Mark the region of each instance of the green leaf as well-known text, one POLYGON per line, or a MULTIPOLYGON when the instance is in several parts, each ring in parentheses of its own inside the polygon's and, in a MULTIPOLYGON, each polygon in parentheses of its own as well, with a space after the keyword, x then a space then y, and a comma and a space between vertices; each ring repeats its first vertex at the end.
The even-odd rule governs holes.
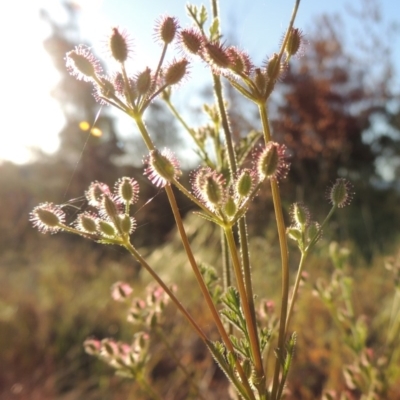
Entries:
POLYGON ((215 17, 209 29, 210 35, 210 40, 213 41, 219 40, 219 19, 215 17))
POLYGON ((206 7, 203 4, 200 9, 199 18, 199 22, 202 28, 207 20, 208 16, 206 7))

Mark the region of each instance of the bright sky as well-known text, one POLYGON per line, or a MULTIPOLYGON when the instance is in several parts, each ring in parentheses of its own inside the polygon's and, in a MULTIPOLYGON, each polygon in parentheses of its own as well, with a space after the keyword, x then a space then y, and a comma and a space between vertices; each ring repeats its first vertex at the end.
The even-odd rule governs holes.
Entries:
MULTIPOLYGON (((56 102, 48 94, 57 81, 57 73, 52 67, 51 61, 43 48, 42 41, 48 33, 47 27, 39 19, 39 8, 46 8, 52 15, 59 16, 62 0, 11 0, 4 5, 0 14, 0 41, 2 52, 2 61, 0 68, 2 79, 2 131, 0 135, 0 160, 10 160, 17 163, 29 162, 31 155, 30 148, 37 147, 46 152, 56 151, 58 143, 58 133, 63 126, 64 120, 56 102)), ((127 30, 134 39, 136 58, 134 62, 139 70, 150 61, 152 66, 156 62, 159 49, 153 39, 154 20, 164 13, 178 17, 183 27, 189 24, 185 11, 186 0, 148 0, 144 1, 130 0, 74 0, 81 7, 80 22, 82 38, 92 43, 94 48, 101 49, 110 27, 118 26, 127 30)), ((267 55, 278 49, 278 45, 290 16, 294 0, 220 0, 223 30, 230 35, 234 35, 240 46, 244 48, 260 63, 267 55)), ((302 0, 296 25, 306 32, 311 26, 313 16, 326 12, 342 12, 347 0, 328 1, 314 0, 302 0)), ((400 2, 396 0, 381 0, 383 16, 396 19, 400 22, 400 2)), ((400 66, 400 39, 396 44, 396 57, 400 66)), ((204 3, 208 6, 209 0, 191 0, 190 2, 198 5, 204 3)))

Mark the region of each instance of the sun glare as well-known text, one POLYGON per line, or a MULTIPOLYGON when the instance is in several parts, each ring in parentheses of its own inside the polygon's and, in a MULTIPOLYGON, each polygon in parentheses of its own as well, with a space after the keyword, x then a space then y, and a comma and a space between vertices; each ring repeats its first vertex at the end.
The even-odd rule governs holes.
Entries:
POLYGON ((0 13, 0 24, 2 56, 1 66, 3 107, 2 118, 2 130, 0 136, 0 160, 8 160, 18 163, 28 162, 32 157, 32 149, 40 149, 46 152, 55 151, 58 145, 58 134, 64 122, 63 115, 56 102, 50 95, 50 91, 57 81, 57 73, 54 69, 50 59, 43 47, 42 43, 45 35, 44 26, 39 16, 39 5, 37 1, 27 2, 11 2, 7 2, 7 12, 0 13))

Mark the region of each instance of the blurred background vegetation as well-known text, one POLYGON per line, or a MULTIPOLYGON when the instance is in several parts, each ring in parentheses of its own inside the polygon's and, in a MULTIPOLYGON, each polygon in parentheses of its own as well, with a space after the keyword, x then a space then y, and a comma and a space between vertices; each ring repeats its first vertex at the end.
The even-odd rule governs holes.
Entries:
MULTIPOLYGON (((4 161, 0 166, 0 379, 0 399, 147 399, 134 383, 114 376, 110 369, 83 353, 82 341, 90 336, 129 340, 133 330, 126 322, 123 307, 110 301, 109 288, 117 280, 127 280, 141 296, 149 279, 123 250, 99 245, 65 234, 50 237, 39 234, 29 223, 29 213, 39 202, 67 203, 71 219, 85 205, 82 196, 91 181, 96 180, 112 185, 120 176, 135 176, 141 187, 141 201, 136 216, 139 225, 132 241, 166 279, 177 284, 179 295, 186 299, 206 330, 211 328, 211 321, 204 310, 174 232, 172 216, 163 193, 156 190, 144 179, 140 163, 143 149, 135 139, 123 139, 111 114, 104 109, 95 123, 102 136, 82 135, 82 121, 94 121, 99 109, 90 86, 69 76, 65 69, 64 54, 74 47, 74 8, 69 8, 70 24, 59 26, 44 11, 42 16, 52 28, 52 33, 44 44, 61 76, 53 94, 62 107, 67 122, 60 133, 61 146, 54 155, 39 154, 35 162, 23 166, 4 161)), ((356 194, 351 206, 337 213, 310 263, 309 276, 294 322, 299 335, 299 346, 289 385, 294 399, 318 399, 324 387, 339 389, 344 386, 341 367, 347 356, 322 304, 310 295, 317 276, 329 276, 332 267, 327 256, 326 246, 333 238, 351 249, 350 268, 356 282, 358 312, 366 314, 372 331, 371 346, 381 343, 384 334, 374 315, 383 315, 393 286, 390 274, 383 269, 384 257, 397 254, 399 245, 400 135, 400 79, 391 46, 399 31, 392 28, 384 38, 375 34, 374 28, 383 22, 371 9, 366 15, 354 14, 363 33, 349 43, 341 36, 343 22, 338 16, 322 15, 307 36, 307 44, 303 57, 294 60, 277 88, 271 107, 275 139, 287 145, 291 154, 291 172, 281 188, 287 212, 292 201, 304 201, 312 211, 314 218, 321 221, 329 208, 325 200, 325 188, 339 176, 351 179, 356 194)), ((265 190, 258 196, 249 213, 252 252, 256 257, 253 267, 259 296, 278 301, 279 254, 269 191, 265 190)), ((193 370, 202 385, 210 388, 209 398, 226 398, 227 383, 190 329, 172 308, 167 310, 165 329, 182 362, 193 370)), ((148 376, 165 399, 189 399, 188 386, 173 360, 166 355, 160 344, 155 344, 148 376)), ((187 223, 196 256, 218 268, 218 232, 206 222, 192 216, 190 204, 180 197, 181 212, 187 215, 187 223)), ((150 131, 154 133, 156 144, 162 147, 167 139, 170 147, 182 148, 179 129, 162 103, 155 102, 147 117, 150 131)), ((228 102, 233 105, 230 115, 234 136, 238 139, 260 125, 255 112, 235 93, 227 88, 228 102)), ((293 248, 292 267, 296 267, 297 255, 293 248)), ((400 399, 400 392, 393 389, 393 399, 400 399)), ((211 98, 205 91, 204 102, 212 102, 211 98)))

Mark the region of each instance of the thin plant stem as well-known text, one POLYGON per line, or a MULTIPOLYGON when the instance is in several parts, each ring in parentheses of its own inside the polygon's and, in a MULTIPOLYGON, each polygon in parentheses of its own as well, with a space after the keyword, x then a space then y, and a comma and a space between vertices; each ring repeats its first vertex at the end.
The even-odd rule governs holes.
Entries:
MULTIPOLYGON (((254 346, 256 342, 258 346, 253 348, 256 375, 257 387, 261 394, 265 391, 265 377, 260 349, 258 344, 259 342, 258 336, 254 301, 254 297, 251 277, 250 260, 249 254, 247 233, 245 216, 238 221, 240 243, 243 271, 243 275, 240 271, 240 281, 244 278, 245 284, 242 301, 247 303, 249 309, 249 313, 246 318, 249 326, 252 325, 252 330, 254 333, 254 346)), ((216 96, 222 124, 225 140, 227 148, 231 179, 233 179, 237 171, 237 165, 230 128, 223 98, 221 81, 219 76, 213 75, 214 83, 214 91, 216 96)))
MULTIPOLYGON (((252 347, 255 365, 257 388, 261 395, 265 393, 265 377, 259 343, 255 310, 253 288, 251 277, 250 262, 246 223, 245 216, 238 221, 240 244, 245 285, 242 295, 242 302, 246 302, 246 309, 248 306, 249 312, 247 315, 247 322, 254 334, 252 347)), ((232 180, 237 172, 237 165, 236 156, 234 151, 231 131, 229 126, 228 117, 224 101, 222 86, 220 76, 213 74, 214 92, 216 97, 222 125, 228 156, 230 172, 230 176, 232 180)), ((218 0, 211 0, 212 13, 214 18, 218 18, 218 0)), ((240 275, 235 276, 242 282, 243 276, 239 267, 240 275)))
POLYGON ((296 301, 296 298, 300 282, 301 282, 301 277, 302 273, 308 253, 304 252, 302 252, 297 274, 291 298, 289 304, 286 321, 286 331, 287 333, 288 329, 292 315, 295 301, 296 301))
MULTIPOLYGON (((281 355, 284 350, 286 337, 286 323, 289 292, 289 277, 288 254, 288 247, 287 242, 286 229, 283 217, 282 207, 278 183, 275 179, 271 179, 271 184, 272 194, 277 225, 281 256, 282 280, 281 306, 278 341, 278 351, 281 355)), ((279 376, 281 360, 278 356, 275 363, 275 367, 271 399, 275 399, 276 392, 279 382, 279 376)))
MULTIPOLYGON (((180 234, 181 240, 194 273, 208 307, 212 314, 213 319, 224 343, 228 350, 233 354, 235 353, 232 343, 226 331, 219 314, 208 290, 204 282, 203 278, 196 262, 188 239, 186 233, 175 197, 171 186, 168 183, 165 187, 166 193, 180 234)), ((245 390, 250 397, 250 399, 254 398, 254 395, 248 381, 243 369, 238 359, 236 359, 235 363, 237 371, 240 377, 245 390)), ((148 150, 155 149, 154 145, 151 140, 147 130, 141 118, 137 118, 136 122, 141 133, 147 144, 147 140, 151 145, 148 150)), ((208 344, 208 348, 212 348, 212 344, 208 344)))
MULTIPOLYGON (((172 209, 181 239, 193 271, 197 280, 205 300, 212 314, 215 323, 225 345, 230 352, 234 353, 234 349, 231 341, 227 333, 217 310, 209 292, 193 255, 183 224, 172 188, 170 185, 166 185, 165 189, 172 209)), ((243 369, 238 360, 236 360, 236 367, 239 374, 244 385, 248 386, 247 388, 251 393, 251 389, 243 369)))
MULTIPOLYGON (((241 300, 244 316, 247 322, 248 322, 247 327, 254 365, 257 373, 257 378, 260 377, 265 379, 263 372, 263 368, 256 324, 251 323, 252 320, 251 311, 247 298, 246 289, 243 281, 240 262, 237 252, 237 249, 233 234, 231 227, 226 227, 225 232, 234 270, 239 293, 241 300), (259 375, 261 370, 262 375, 259 375)), ((264 389, 260 388, 259 390, 261 395, 265 390, 265 386, 264 389)), ((255 382, 254 384, 258 387, 261 382, 255 382)))
MULTIPOLYGON (((284 221, 281 201, 278 183, 277 183, 276 179, 271 179, 271 188, 275 214, 277 225, 281 256, 282 281, 281 294, 281 307, 279 327, 278 346, 278 352, 283 352, 285 344, 286 334, 286 323, 288 306, 289 290, 289 278, 288 255, 288 249, 285 222, 284 221)), ((265 103, 259 106, 259 111, 261 119, 265 143, 271 142, 271 134, 267 111, 265 103)), ((273 400, 278 399, 277 394, 279 383, 279 378, 281 362, 281 357, 278 356, 276 361, 275 366, 271 398, 273 400)))
MULTIPOLYGON (((277 61, 275 65, 275 69, 271 72, 273 76, 277 72, 276 69, 280 67, 281 62, 285 49, 287 43, 296 18, 297 12, 300 4, 300 0, 296 0, 288 27, 278 55, 277 61)), ((266 101, 271 93, 275 85, 275 81, 271 80, 268 84, 265 95, 264 101, 266 101)))

